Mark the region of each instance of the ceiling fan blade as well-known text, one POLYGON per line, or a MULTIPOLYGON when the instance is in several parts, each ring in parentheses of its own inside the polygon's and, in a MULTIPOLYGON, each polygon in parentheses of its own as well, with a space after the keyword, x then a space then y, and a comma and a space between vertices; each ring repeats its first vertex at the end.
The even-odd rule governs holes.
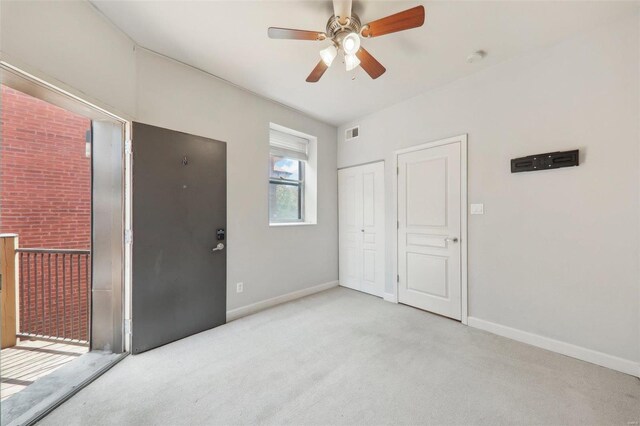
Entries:
POLYGON ((346 20, 351 17, 352 4, 352 0, 333 0, 334 14, 335 16, 340 18, 339 20, 342 25, 346 24, 346 20))
POLYGON ((362 47, 356 52, 356 55, 360 61, 360 65, 367 73, 373 80, 381 76, 387 69, 379 62, 366 50, 362 47))
POLYGON ((268 34, 269 38, 276 39, 284 39, 305 40, 320 41, 326 39, 326 33, 321 32, 293 29, 270 27, 268 30, 268 34))
POLYGON ((306 80, 308 82, 312 82, 314 83, 319 81, 322 76, 329 67, 325 64, 323 60, 320 60, 319 62, 313 70, 309 75, 306 80))
POLYGON ((425 16, 425 11, 424 6, 421 5, 416 7, 371 22, 363 27, 361 34, 364 37, 376 37, 421 26, 424 24, 425 16))

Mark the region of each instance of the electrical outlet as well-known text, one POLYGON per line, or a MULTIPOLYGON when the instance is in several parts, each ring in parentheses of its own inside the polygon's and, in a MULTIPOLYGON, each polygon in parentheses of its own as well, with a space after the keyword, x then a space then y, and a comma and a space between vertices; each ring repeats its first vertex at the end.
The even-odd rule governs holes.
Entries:
POLYGON ((243 288, 244 286, 243 282, 238 282, 236 285, 236 289, 237 293, 241 293, 243 292, 243 288))
POLYGON ((484 213, 484 205, 482 204, 471 204, 470 207, 470 214, 473 215, 483 215, 484 213))

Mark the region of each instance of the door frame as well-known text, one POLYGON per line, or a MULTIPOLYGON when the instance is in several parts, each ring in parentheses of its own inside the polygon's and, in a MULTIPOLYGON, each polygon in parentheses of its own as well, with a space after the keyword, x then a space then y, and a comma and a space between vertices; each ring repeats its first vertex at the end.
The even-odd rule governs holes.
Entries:
MULTIPOLYGON (((96 102, 85 99, 84 95, 76 90, 49 76, 10 59, 0 53, 0 83, 4 84, 38 99, 84 116, 94 121, 104 121, 116 124, 122 128, 121 167, 113 173, 120 175, 122 182, 117 195, 121 203, 119 211, 112 211, 117 223, 109 224, 100 236, 120 242, 118 253, 111 253, 113 259, 117 265, 112 264, 110 268, 114 280, 112 284, 113 297, 96 302, 94 292, 94 269, 92 264, 91 281, 92 285, 90 350, 100 350, 106 342, 114 353, 128 353, 130 346, 130 335, 127 325, 130 320, 131 282, 131 268, 130 243, 126 241, 125 230, 130 230, 130 215, 131 201, 130 197, 131 165, 130 158, 126 146, 130 136, 131 120, 124 115, 114 112, 96 102), (113 331, 111 337, 97 338, 93 332, 96 320, 113 331)), ((91 249, 93 254, 94 244, 93 189, 93 143, 92 146, 92 216, 91 249)))
POLYGON ((460 135, 434 141, 394 151, 393 154, 393 160, 394 166, 392 170, 397 171, 393 175, 393 222, 396 226, 393 248, 393 259, 392 263, 393 275, 396 279, 393 286, 394 292, 393 297, 386 299, 398 304, 399 295, 398 244, 398 230, 397 226, 399 218, 398 183, 399 185, 398 176, 399 168, 398 157, 403 154, 432 148, 449 144, 460 143, 461 166, 460 170, 461 178, 461 201, 460 206, 461 230, 460 234, 461 264, 461 323, 467 325, 468 323, 468 278, 467 271, 468 267, 467 260, 468 237, 467 226, 467 147, 468 134, 462 134, 460 135))

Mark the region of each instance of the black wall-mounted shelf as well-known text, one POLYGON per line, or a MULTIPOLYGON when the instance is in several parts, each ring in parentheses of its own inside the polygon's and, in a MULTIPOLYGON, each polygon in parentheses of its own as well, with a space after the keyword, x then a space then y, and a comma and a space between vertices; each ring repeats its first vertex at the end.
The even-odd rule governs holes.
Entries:
POLYGON ((571 150, 573 151, 556 152, 533 155, 517 158, 511 160, 511 173, 525 172, 554 169, 566 167, 579 166, 579 150, 571 150))

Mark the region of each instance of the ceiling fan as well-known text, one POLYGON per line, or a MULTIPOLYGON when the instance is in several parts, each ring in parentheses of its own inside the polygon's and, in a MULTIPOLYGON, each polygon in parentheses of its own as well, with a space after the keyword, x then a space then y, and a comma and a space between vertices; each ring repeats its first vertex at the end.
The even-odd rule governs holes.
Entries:
POLYGON ((425 18, 425 11, 423 6, 418 6, 362 25, 359 17, 352 10, 352 0, 333 0, 334 13, 329 19, 326 26, 326 32, 321 32, 273 27, 268 28, 268 36, 273 39, 287 39, 317 41, 330 40, 331 45, 320 51, 321 59, 307 78, 306 82, 317 82, 331 65, 340 50, 344 56, 344 60, 347 72, 361 66, 373 80, 379 77, 387 70, 370 53, 361 46, 361 38, 371 38, 422 26, 425 18))

